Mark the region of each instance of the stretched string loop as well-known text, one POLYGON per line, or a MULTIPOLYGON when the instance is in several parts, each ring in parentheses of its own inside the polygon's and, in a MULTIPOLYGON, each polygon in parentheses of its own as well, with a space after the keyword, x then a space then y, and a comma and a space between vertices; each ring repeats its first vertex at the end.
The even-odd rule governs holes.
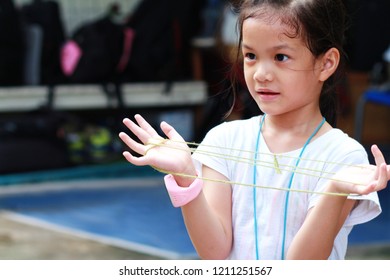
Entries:
MULTIPOLYGON (((280 163, 280 160, 284 158, 291 159, 297 159, 300 157, 270 153, 258 152, 259 155, 265 155, 269 157, 263 157, 264 158, 272 157, 272 160, 257 159, 257 157, 253 158, 255 152, 246 150, 208 145, 200 144, 192 142, 178 141, 163 138, 159 139, 150 139, 146 145, 149 146, 144 154, 156 147, 164 147, 176 150, 182 150, 186 152, 187 148, 180 145, 167 145, 168 142, 188 145, 191 153, 196 151, 197 153, 201 154, 233 161, 240 163, 253 165, 254 164, 261 167, 274 169, 277 174, 281 174, 284 172, 293 172, 297 174, 344 183, 359 185, 358 181, 356 182, 338 179, 333 177, 336 173, 314 168, 302 167, 297 167, 294 165, 280 163), (244 154, 248 154, 248 157, 240 157, 227 153, 219 153, 211 150, 217 150, 216 148, 224 151, 237 152, 244 154)), ((357 194, 320 192, 309 190, 293 189, 289 189, 281 187, 265 186, 261 186, 253 184, 247 184, 240 182, 218 180, 203 177, 199 179, 206 181, 211 181, 235 185, 250 187, 272 189, 276 190, 316 194, 346 196, 361 196, 357 194)), ((344 167, 352 167, 366 169, 367 166, 356 165, 345 163, 340 163, 315 159, 303 158, 302 156, 301 161, 308 161, 313 163, 319 163, 344 167)), ((167 174, 171 174, 175 176, 188 177, 195 177, 193 176, 181 173, 177 173, 167 170, 163 170, 152 166, 153 168, 162 173, 167 174)))

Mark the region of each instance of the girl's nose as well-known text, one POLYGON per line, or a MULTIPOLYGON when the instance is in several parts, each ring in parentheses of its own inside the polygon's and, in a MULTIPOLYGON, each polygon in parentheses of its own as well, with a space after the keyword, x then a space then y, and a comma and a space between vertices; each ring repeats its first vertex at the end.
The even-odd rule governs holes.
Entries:
POLYGON ((272 81, 273 77, 273 76, 269 67, 264 63, 259 63, 256 68, 255 72, 254 73, 254 80, 258 81, 259 82, 263 82, 272 81))

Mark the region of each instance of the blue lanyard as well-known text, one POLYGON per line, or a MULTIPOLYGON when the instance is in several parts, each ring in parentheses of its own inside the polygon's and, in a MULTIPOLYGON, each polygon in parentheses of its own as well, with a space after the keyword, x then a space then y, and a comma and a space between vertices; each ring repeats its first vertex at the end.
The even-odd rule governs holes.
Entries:
MULTIPOLYGON (((291 189, 292 184, 295 173, 300 161, 303 154, 306 148, 312 139, 318 132, 326 121, 324 117, 321 122, 313 132, 307 140, 304 145, 295 164, 295 167, 291 175, 289 180, 288 189, 291 189)), ((253 191, 253 198, 254 220, 255 247, 256 259, 258 260, 260 259, 259 252, 258 230, 257 215, 257 210, 256 189, 254 186, 253 191)), ((260 142, 260 137, 266 114, 264 114, 261 120, 259 128, 259 132, 257 137, 255 153, 254 157, 253 174, 253 184, 256 185, 257 179, 256 164, 258 157, 260 142)), ((287 216, 289 200, 289 196, 290 192, 287 192, 285 200, 284 214, 283 223, 283 230, 281 259, 283 260, 285 257, 285 245, 287 222, 287 216)))

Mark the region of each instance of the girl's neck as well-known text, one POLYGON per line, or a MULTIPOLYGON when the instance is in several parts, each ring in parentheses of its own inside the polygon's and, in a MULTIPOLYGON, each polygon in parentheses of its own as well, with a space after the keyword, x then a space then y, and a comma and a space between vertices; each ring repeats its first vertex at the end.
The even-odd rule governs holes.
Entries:
POLYGON ((314 129, 321 121, 323 117, 320 113, 316 113, 308 116, 304 116, 302 117, 298 116, 294 116, 290 114, 286 115, 266 115, 264 126, 267 126, 268 128, 276 131, 282 133, 286 132, 291 133, 303 134, 303 135, 307 134, 311 134, 314 129))
MULTIPOLYGON (((270 151, 274 153, 282 153, 300 149, 317 128, 323 119, 322 114, 317 114, 310 117, 302 118, 301 119, 281 116, 266 115, 262 130, 263 137, 270 151)), ((331 130, 331 126, 326 122, 311 140, 314 140, 328 131, 331 130)))

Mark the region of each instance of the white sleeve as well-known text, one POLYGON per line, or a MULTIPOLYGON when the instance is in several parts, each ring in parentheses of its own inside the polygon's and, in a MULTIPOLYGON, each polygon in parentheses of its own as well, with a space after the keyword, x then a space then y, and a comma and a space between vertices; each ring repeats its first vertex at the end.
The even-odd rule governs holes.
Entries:
MULTIPOLYGON (((368 195, 358 196, 351 196, 348 198, 358 200, 358 202, 347 218, 345 222, 344 226, 352 226, 370 221, 379 215, 382 211, 377 193, 375 192, 368 195)), ((333 159, 337 162, 342 162, 348 164, 368 164, 368 159, 367 154, 363 147, 358 146, 354 141, 343 141, 338 148, 333 147, 335 154, 333 159)), ((316 190, 323 191, 326 186, 327 179, 321 179, 316 190)), ((319 195, 313 195, 310 200, 310 207, 313 207, 317 202, 319 198, 319 195)), ((328 172, 336 172, 342 167, 338 166, 334 166, 325 170, 328 172)))

